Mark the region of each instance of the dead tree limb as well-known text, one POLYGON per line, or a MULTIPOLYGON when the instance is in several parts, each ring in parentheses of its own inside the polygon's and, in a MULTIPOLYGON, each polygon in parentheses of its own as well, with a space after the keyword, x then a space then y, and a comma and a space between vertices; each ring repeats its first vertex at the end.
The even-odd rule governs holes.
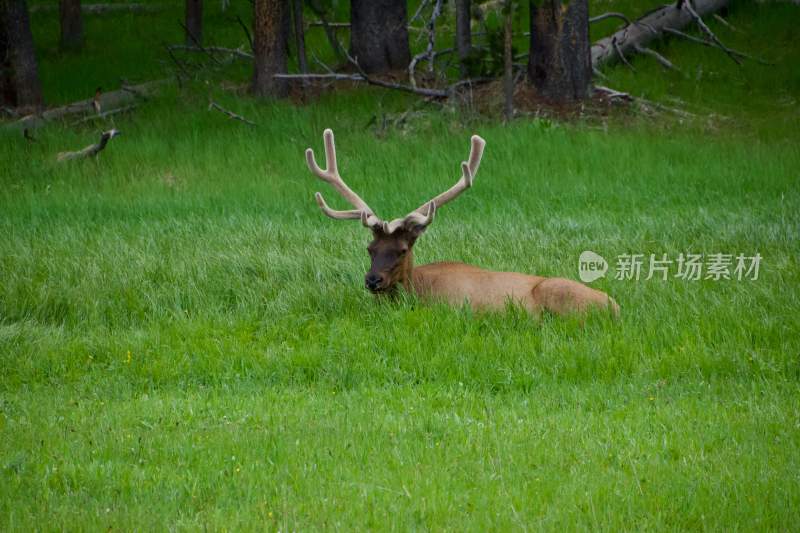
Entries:
POLYGON ((440 97, 448 97, 448 92, 444 90, 413 87, 384 81, 379 79, 370 77, 362 68, 355 58, 346 53, 347 60, 358 70, 365 82, 372 85, 404 91, 425 96, 440 97))
POLYGON ((433 73, 435 64, 435 55, 436 21, 441 14, 443 1, 441 0, 436 0, 431 17, 427 25, 428 33, 428 38, 427 51, 429 67, 429 73, 433 73))
POLYGON ((609 100, 613 100, 617 99, 637 104, 646 112, 650 108, 672 113, 686 119, 696 118, 698 116, 682 109, 664 105, 657 102, 652 101, 639 97, 635 97, 628 93, 600 85, 594 85, 594 91, 603 95, 609 100))
POLYGON ((446 98, 449 94, 448 90, 423 88, 389 82, 360 74, 328 73, 311 73, 307 74, 278 74, 272 75, 276 78, 291 80, 322 80, 345 81, 364 82, 368 84, 385 88, 403 91, 427 97, 440 98, 446 98))
POLYGON ((422 60, 427 60, 429 64, 429 72, 433 72, 435 63, 435 53, 434 49, 435 43, 435 29, 436 19, 440 16, 442 7, 442 0, 436 0, 431 17, 426 25, 426 29, 428 34, 428 42, 426 50, 414 56, 408 66, 409 80, 411 86, 416 88, 415 69, 418 62, 422 60))
POLYGON ((601 93, 609 99, 620 99, 629 101, 633 101, 633 97, 628 93, 620 91, 615 90, 605 86, 599 85, 594 85, 593 90, 597 92, 601 93))
MULTIPOLYGON (((597 68, 617 58, 616 46, 626 55, 636 53, 635 45, 645 46, 654 39, 663 34, 666 28, 682 29, 695 21, 692 15, 684 6, 679 6, 674 2, 649 12, 613 34, 597 41, 591 48, 592 66, 597 68)), ((695 0, 694 9, 699 16, 709 15, 729 5, 729 0, 695 0)))
POLYGON ((249 120, 244 117, 229 110, 221 106, 212 100, 209 104, 208 110, 216 109, 226 115, 232 119, 240 121, 251 126, 257 126, 256 123, 249 120))
POLYGON ((702 18, 692 6, 691 1, 684 2, 684 6, 689 12, 694 20, 700 28, 708 37, 712 41, 721 49, 735 62, 741 66, 741 60, 735 56, 717 37, 705 23, 702 18))
POLYGON ((622 20, 625 22, 625 26, 629 26, 632 22, 623 13, 615 12, 608 12, 597 16, 589 18, 589 23, 594 23, 610 18, 617 18, 622 20))
POLYGON ((422 0, 419 5, 417 9, 411 18, 409 19, 408 24, 409 25, 410 25, 417 20, 421 14, 424 8, 426 7, 430 0, 422 0))
POLYGON ((612 44, 616 53, 617 53, 619 59, 628 67, 634 72, 636 72, 636 70, 630 62, 626 58, 616 40, 612 40, 612 44))
POLYGON ((306 3, 319 19, 327 38, 335 53, 340 59, 344 59, 347 55, 341 44, 339 42, 333 29, 327 19, 325 9, 318 5, 315 0, 310 0, 306 3))
POLYGON ((718 14, 714 12, 713 17, 713 18, 718 21, 718 22, 732 31, 736 32, 740 32, 739 31, 736 27, 731 24, 718 14))
POLYGON ((253 52, 254 48, 253 39, 249 29, 240 16, 236 15, 237 22, 243 30, 249 45, 251 52, 253 52))
POLYGON ((182 75, 189 79, 191 75, 182 61, 179 60, 175 55, 172 49, 166 43, 162 43, 167 52, 170 58, 173 63, 177 68, 175 72, 176 79, 178 84, 179 88, 182 88, 183 84, 181 76, 182 75))
POLYGON ((96 120, 105 118, 111 116, 129 111, 139 107, 135 104, 130 105, 106 111, 95 115, 91 115, 75 121, 71 125, 73 126, 96 120))
POLYGON ((179 24, 183 29, 185 33, 198 49, 208 56, 212 61, 218 65, 221 65, 220 61, 203 46, 199 38, 195 36, 193 32, 182 22, 178 21, 179 24))
POLYGON ((207 46, 203 48, 200 48, 196 46, 186 45, 169 45, 168 48, 172 50, 206 53, 206 54, 215 53, 226 54, 245 60, 251 60, 254 58, 253 54, 244 51, 240 49, 236 49, 214 46, 207 46))
MULTIPOLYGON (((713 48, 718 48, 717 44, 709 40, 703 39, 693 36, 672 28, 664 28, 664 32, 671 34, 694 43, 713 48)), ((734 49, 728 48, 731 53, 741 58, 748 59, 763 65, 771 65, 773 64, 762 59, 739 51, 734 49)))
POLYGON ((670 70, 679 71, 679 69, 665 57, 661 54, 649 48, 637 44, 633 47, 638 53, 648 55, 655 58, 663 67, 670 70))
POLYGON ((71 152, 62 152, 57 155, 57 161, 60 162, 89 157, 94 157, 105 148, 109 140, 121 134, 122 133, 115 129, 111 129, 102 133, 99 142, 88 146, 82 150, 71 152))
MULTIPOLYGON (((331 28, 337 29, 342 28, 342 29, 347 28, 349 29, 351 25, 349 22, 338 22, 326 21, 327 25, 331 28)), ((321 21, 313 21, 308 23, 308 27, 324 27, 324 23, 321 21)))

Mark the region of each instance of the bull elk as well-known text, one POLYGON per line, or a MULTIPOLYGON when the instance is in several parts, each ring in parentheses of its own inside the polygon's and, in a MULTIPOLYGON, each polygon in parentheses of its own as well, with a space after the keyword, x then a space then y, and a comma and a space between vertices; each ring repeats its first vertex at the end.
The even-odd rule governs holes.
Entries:
POLYGON ((561 315, 583 312, 591 308, 605 308, 616 316, 619 312, 619 306, 606 294, 575 281, 561 278, 549 278, 518 273, 490 271, 459 262, 440 262, 414 267, 412 249, 417 239, 430 225, 439 209, 471 187, 482 158, 485 141, 477 135, 472 136, 469 160, 461 163, 462 176, 455 185, 405 216, 388 222, 381 219, 341 178, 338 169, 333 132, 327 128, 323 134, 326 159, 326 170, 319 168, 312 148, 306 149, 306 161, 311 172, 337 190, 354 209, 348 210, 335 210, 330 208, 319 191, 315 195, 316 201, 323 213, 331 218, 340 220, 349 219, 358 220, 373 233, 373 239, 367 248, 371 258, 371 266, 365 277, 366 288, 375 294, 392 294, 400 286, 424 299, 441 299, 452 305, 468 304, 474 309, 502 310, 509 302, 518 303, 536 316, 544 310, 561 315))

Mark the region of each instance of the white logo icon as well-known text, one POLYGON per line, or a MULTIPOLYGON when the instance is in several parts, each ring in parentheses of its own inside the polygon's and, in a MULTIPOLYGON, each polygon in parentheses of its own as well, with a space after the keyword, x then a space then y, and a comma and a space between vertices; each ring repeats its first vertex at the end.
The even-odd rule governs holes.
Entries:
POLYGON ((608 269, 608 264, 604 258, 595 252, 586 250, 582 252, 579 257, 579 277, 582 282, 590 283, 602 277, 604 277, 608 269))

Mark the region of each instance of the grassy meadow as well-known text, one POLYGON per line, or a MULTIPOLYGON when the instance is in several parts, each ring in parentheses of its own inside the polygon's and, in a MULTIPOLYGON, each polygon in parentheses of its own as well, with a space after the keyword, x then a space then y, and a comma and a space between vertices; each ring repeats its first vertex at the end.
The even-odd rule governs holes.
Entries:
MULTIPOLYGON (((173 85, 112 123, 123 132, 97 159, 56 164, 56 153, 89 145, 110 123, 55 123, 33 132, 35 144, 0 126, 0 530, 568 530, 794 530, 800 522, 800 244, 800 78, 796 4, 736 2, 727 18, 739 31, 708 23, 731 46, 775 63, 736 65, 720 51, 672 40, 657 45, 683 72, 665 72, 649 58, 631 58, 637 72, 609 65, 603 84, 694 113, 694 118, 620 110, 563 122, 524 116, 509 123, 465 109, 425 107, 405 125, 378 134, 370 123, 410 108, 416 98, 371 88, 333 87, 305 103, 260 101, 244 94, 248 64, 201 72, 181 88, 173 85), (579 253, 592 249, 610 261, 609 275, 591 285, 613 295, 622 308, 621 320, 533 318, 514 307, 503 313, 481 313, 413 300, 377 301, 363 288, 369 233, 356 222, 326 219, 312 200, 315 190, 340 209, 343 201, 307 170, 302 151, 311 145, 320 156, 323 128, 334 128, 342 176, 385 218, 400 216, 454 183, 474 132, 488 143, 475 186, 442 210, 415 248, 417 264, 450 259, 490 268, 577 279, 579 253), (689 253, 762 255, 758 280, 678 280, 623 280, 613 279, 618 255, 689 253), (251 128, 206 108, 210 97, 259 124, 251 128)), ((97 85, 114 89, 122 76, 136 82, 167 76, 172 66, 160 42, 181 42, 181 4, 157 13, 86 17, 87 51, 64 57, 57 50, 57 14, 32 15, 45 94, 52 105, 89 97, 97 85)), ((211 1, 206 18, 208 43, 238 47, 245 39, 229 13, 211 1)), ((592 13, 620 9, 633 16, 646 8, 639 2, 592 2, 592 13)), ((321 32, 308 35, 311 48, 326 49, 321 32)), ((232 2, 232 11, 247 17, 248 2, 232 2)), ((592 28, 597 38, 615 26, 592 28)))

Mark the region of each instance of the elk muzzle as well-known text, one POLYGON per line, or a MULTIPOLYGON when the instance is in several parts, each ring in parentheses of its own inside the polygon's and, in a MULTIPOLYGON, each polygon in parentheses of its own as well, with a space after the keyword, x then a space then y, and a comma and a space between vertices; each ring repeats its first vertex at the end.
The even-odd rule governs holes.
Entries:
POLYGON ((374 293, 380 292, 386 289, 385 282, 385 277, 382 275, 371 271, 366 274, 365 279, 365 285, 367 289, 374 293))

